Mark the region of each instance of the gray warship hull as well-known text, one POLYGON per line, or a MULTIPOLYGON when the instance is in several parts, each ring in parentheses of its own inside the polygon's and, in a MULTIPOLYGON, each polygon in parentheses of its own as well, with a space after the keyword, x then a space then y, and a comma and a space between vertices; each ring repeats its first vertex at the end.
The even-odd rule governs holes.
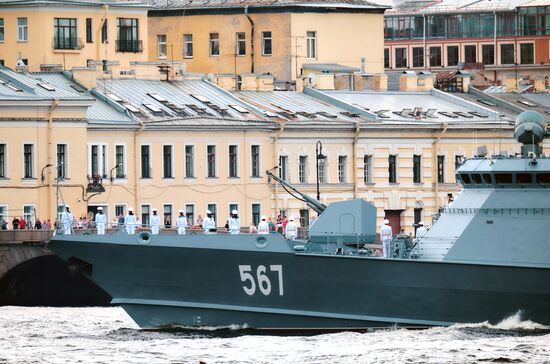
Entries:
POLYGON ((48 246, 60 256, 88 273, 90 278, 113 297, 112 303, 121 305, 142 328, 156 328, 174 325, 189 326, 237 326, 273 330, 326 330, 359 329, 397 325, 407 327, 424 327, 488 321, 493 323, 520 312, 523 318, 550 326, 550 268, 544 267, 480 264, 445 261, 426 261, 410 259, 387 259, 357 255, 339 255, 309 252, 296 252, 293 248, 297 242, 288 242, 279 235, 167 235, 147 236, 145 243, 139 236, 117 235, 88 237, 73 235, 56 237, 48 246))

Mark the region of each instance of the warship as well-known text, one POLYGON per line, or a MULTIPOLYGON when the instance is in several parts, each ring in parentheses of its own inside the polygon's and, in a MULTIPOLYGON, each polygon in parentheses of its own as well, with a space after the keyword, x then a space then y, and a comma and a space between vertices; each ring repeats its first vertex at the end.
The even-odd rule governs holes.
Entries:
POLYGON ((529 111, 521 114, 516 121, 515 138, 522 144, 521 155, 514 156, 468 159, 455 173, 463 187, 452 203, 444 209, 423 238, 415 240, 406 235, 398 235, 393 239, 389 259, 376 255, 376 207, 361 199, 335 202, 327 206, 303 193, 268 171, 268 175, 320 214, 305 240, 287 240, 280 234, 221 234, 153 235, 144 230, 135 235, 116 233, 105 235, 56 235, 47 246, 75 269, 79 269, 112 296, 112 304, 120 305, 141 328, 231 326, 270 330, 357 330, 388 326, 413 327, 447 326, 456 323, 489 322, 494 323, 519 312, 523 318, 550 326, 550 173, 550 159, 544 156, 541 145, 546 131, 544 119, 539 113, 529 111))

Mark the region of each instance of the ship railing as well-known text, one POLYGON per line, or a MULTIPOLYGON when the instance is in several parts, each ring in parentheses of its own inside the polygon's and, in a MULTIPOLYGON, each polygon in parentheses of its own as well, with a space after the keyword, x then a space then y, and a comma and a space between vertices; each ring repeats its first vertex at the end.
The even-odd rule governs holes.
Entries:
POLYGON ((511 215, 546 215, 550 217, 550 208, 455 208, 444 208, 441 213, 450 214, 480 214, 500 216, 511 215))

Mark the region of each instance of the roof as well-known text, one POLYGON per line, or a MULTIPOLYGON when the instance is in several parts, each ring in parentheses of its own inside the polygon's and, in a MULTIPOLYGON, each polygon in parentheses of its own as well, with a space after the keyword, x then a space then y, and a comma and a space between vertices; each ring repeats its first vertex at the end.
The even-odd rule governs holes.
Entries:
POLYGON ((470 0, 466 1, 462 0, 441 0, 437 1, 406 1, 385 12, 385 16, 400 15, 411 15, 434 14, 457 13, 483 13, 512 11, 517 7, 532 1, 530 0, 470 0))
POLYGON ((427 124, 473 124, 477 125, 484 124, 492 124, 503 121, 509 123, 509 119, 501 119, 498 113, 488 108, 437 90, 418 92, 397 92, 349 91, 322 91, 327 95, 343 102, 369 111, 378 115, 379 120, 390 123, 414 124, 418 125, 427 124), (421 118, 417 119, 414 112, 418 107, 421 112, 421 118))
POLYGON ((149 7, 144 1, 138 0, 131 0, 127 1, 121 0, 0 0, 0 6, 42 6, 61 5, 65 6, 69 5, 84 6, 97 6, 108 5, 112 7, 149 7))
POLYGON ((359 72, 361 69, 357 68, 331 63, 314 63, 312 64, 303 64, 301 68, 305 69, 318 71, 324 73, 350 73, 359 72))
POLYGON ((323 7, 332 8, 367 9, 387 9, 388 6, 377 4, 369 1, 359 0, 148 0, 149 4, 156 6, 159 9, 204 9, 227 8, 262 7, 308 7, 319 8, 323 7))

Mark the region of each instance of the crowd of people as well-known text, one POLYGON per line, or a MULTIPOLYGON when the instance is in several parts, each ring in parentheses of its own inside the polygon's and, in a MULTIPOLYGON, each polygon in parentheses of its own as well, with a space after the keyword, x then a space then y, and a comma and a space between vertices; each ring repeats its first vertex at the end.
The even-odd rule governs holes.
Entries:
POLYGON ((49 219, 41 221, 38 217, 34 222, 25 220, 24 217, 15 216, 12 220, 10 225, 6 219, 2 219, 1 226, 1 230, 29 230, 33 229, 38 230, 48 230, 53 229, 55 225, 53 225, 49 219))

